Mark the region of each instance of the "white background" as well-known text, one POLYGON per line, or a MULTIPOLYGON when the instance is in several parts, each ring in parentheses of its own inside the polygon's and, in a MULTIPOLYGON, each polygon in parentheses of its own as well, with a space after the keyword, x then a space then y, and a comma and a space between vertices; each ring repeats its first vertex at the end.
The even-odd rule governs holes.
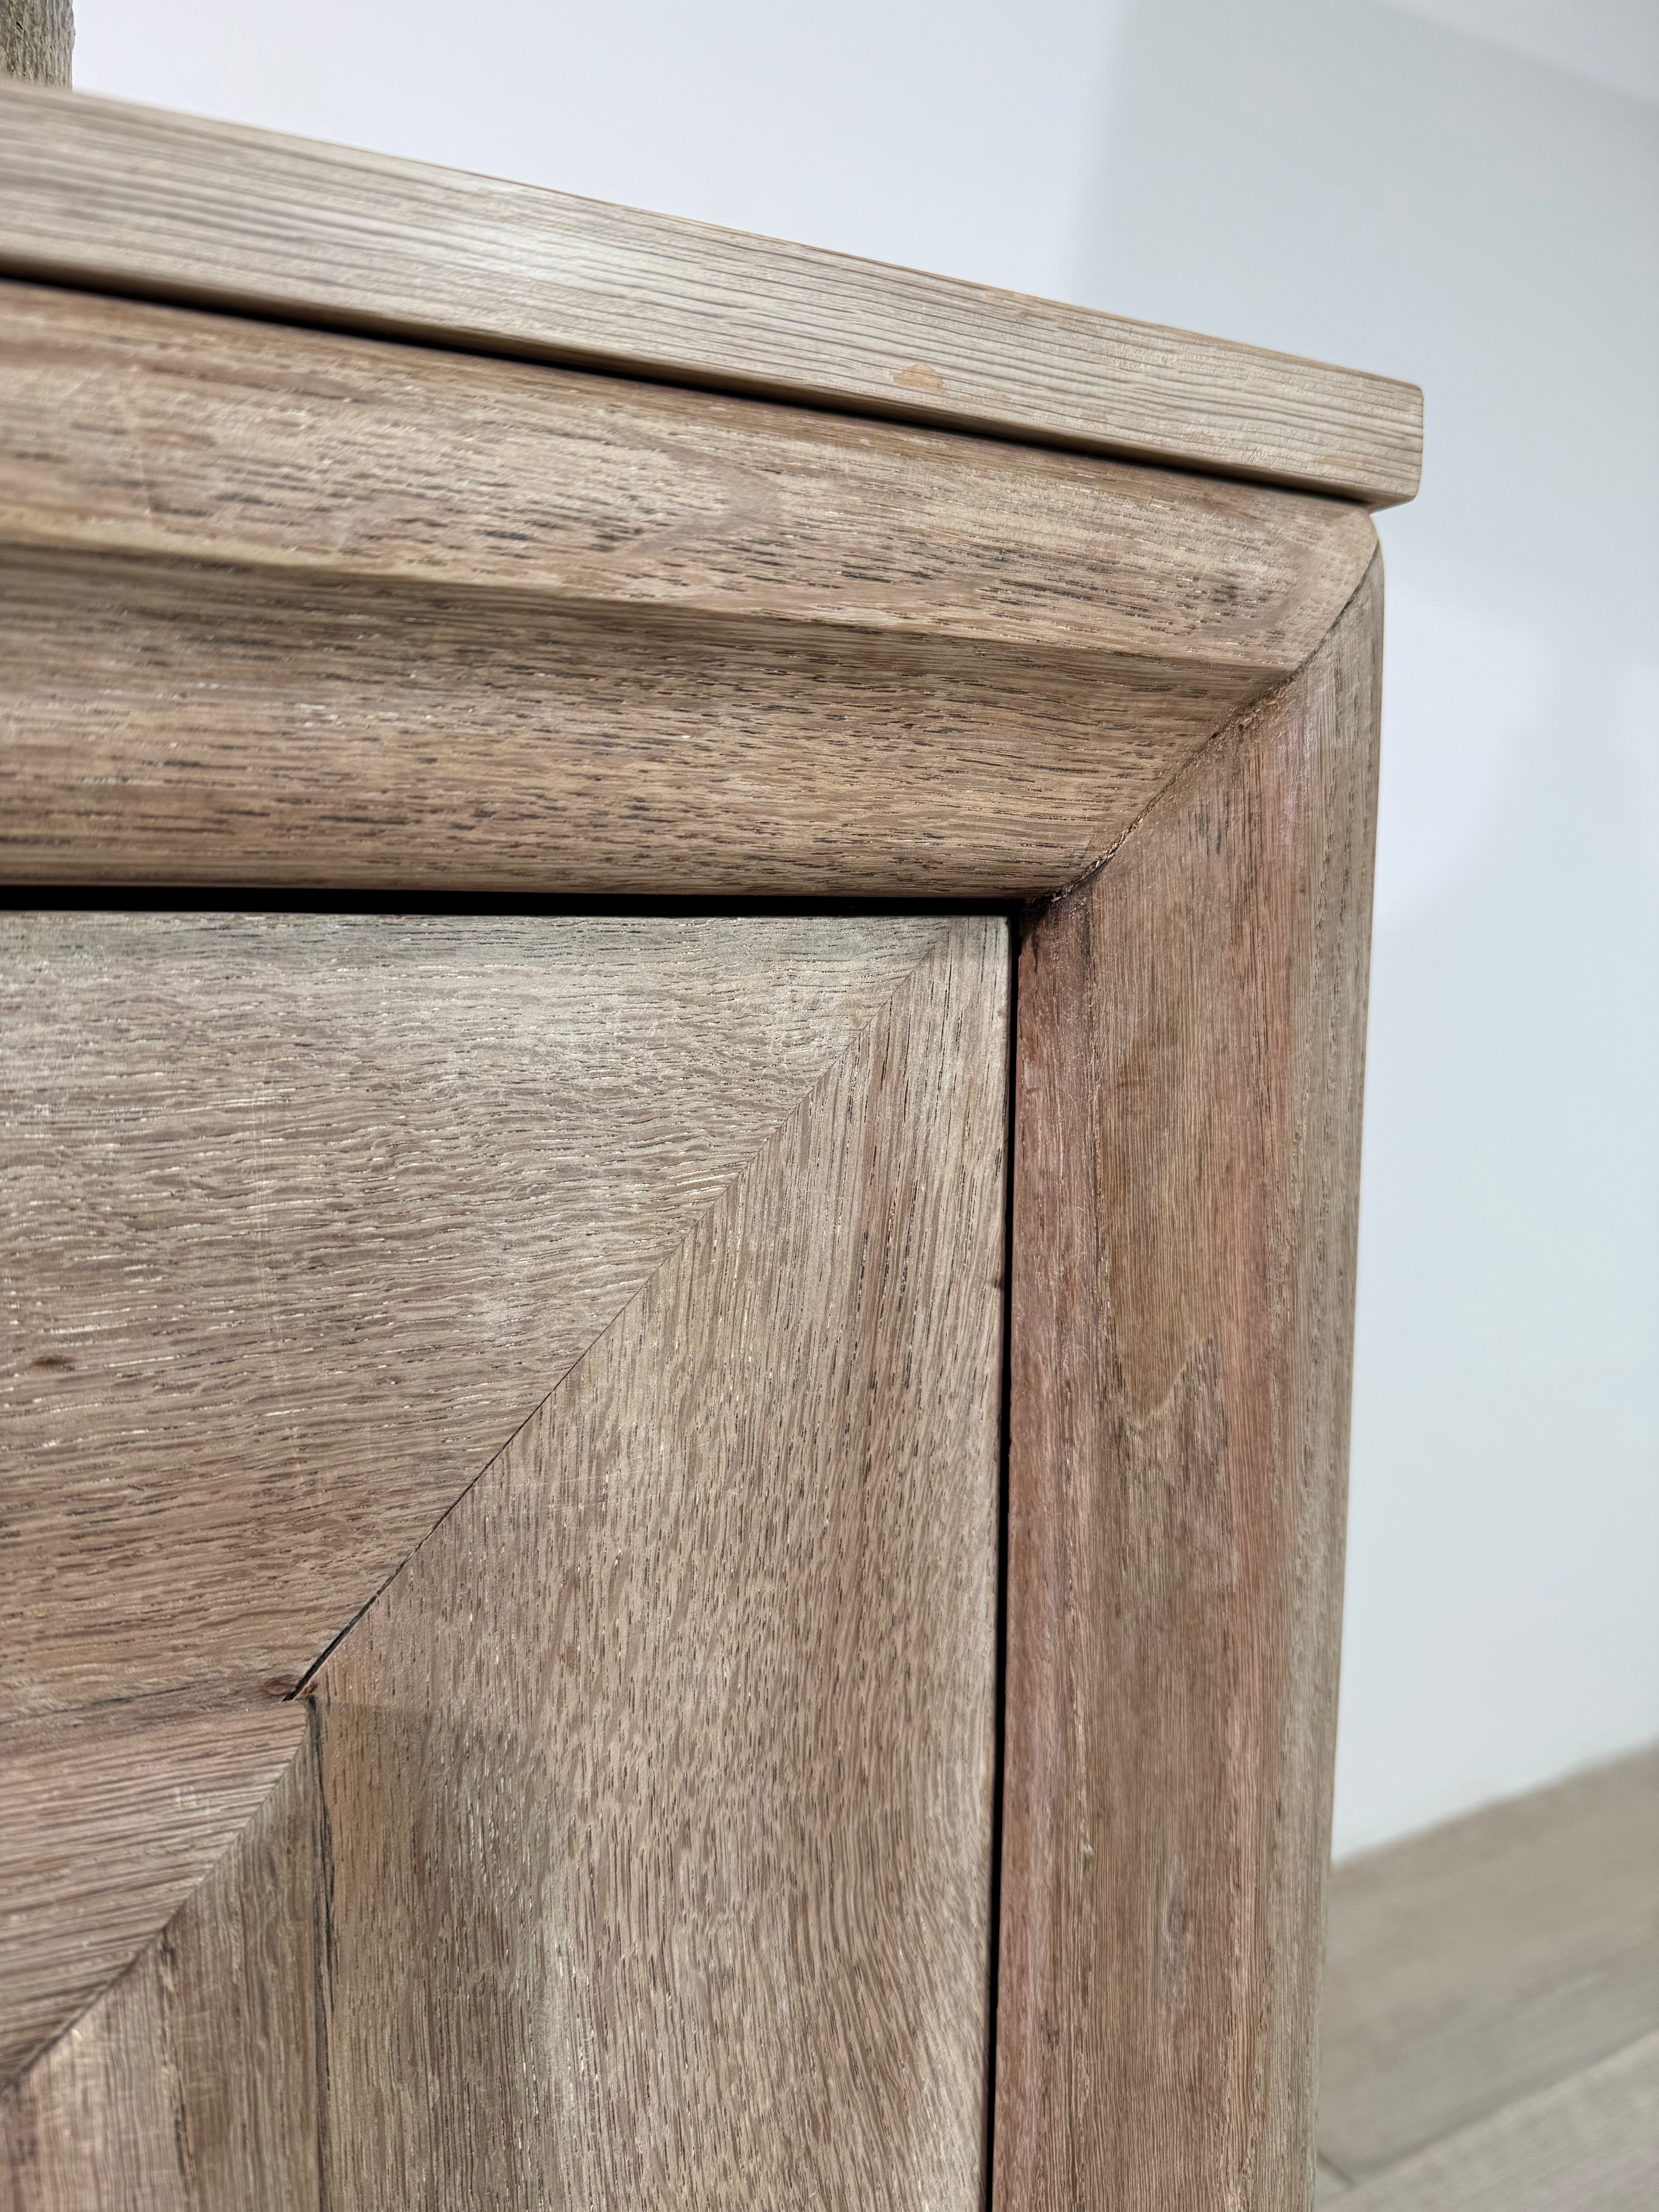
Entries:
POLYGON ((77 0, 76 82, 83 88, 360 144, 823 244, 1408 377, 1426 387, 1428 459, 1420 503, 1380 518, 1389 578, 1383 791, 1366 1132, 1349 1580, 1337 1806, 1337 1850, 1361 1848, 1659 1735, 1659 667, 1656 426, 1659 402, 1659 6, 1637 0, 77 0))

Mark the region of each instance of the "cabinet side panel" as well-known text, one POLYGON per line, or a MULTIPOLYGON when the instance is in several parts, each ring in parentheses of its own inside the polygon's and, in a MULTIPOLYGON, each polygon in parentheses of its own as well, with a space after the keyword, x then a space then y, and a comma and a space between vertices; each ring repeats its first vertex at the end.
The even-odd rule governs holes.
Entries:
POLYGON ((1006 1739, 995 2140, 995 2203, 1005 2212, 1084 2204, 1290 2212, 1311 2200, 1316 2033, 1339 1643, 1364 1018, 1374 834, 1381 587, 1376 567, 1299 676, 1218 737, 1097 874, 1042 915, 1022 947, 1014 1207, 1006 1739))

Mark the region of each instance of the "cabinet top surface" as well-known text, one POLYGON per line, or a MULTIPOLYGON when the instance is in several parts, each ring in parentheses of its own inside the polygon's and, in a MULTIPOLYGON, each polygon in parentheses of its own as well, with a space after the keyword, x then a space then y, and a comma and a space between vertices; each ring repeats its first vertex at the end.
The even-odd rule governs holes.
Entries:
POLYGON ((1413 497, 1420 470, 1422 395, 1407 383, 949 279, 501 180, 40 87, 0 82, 0 272, 208 305, 969 431, 1325 492, 1380 507, 1413 497))

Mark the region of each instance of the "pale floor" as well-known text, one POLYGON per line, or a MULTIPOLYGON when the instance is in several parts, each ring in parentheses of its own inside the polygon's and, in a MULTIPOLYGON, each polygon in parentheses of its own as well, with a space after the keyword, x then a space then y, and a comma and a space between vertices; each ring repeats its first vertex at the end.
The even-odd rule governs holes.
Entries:
POLYGON ((1326 1994, 1317 2204, 1346 2212, 1659 2212, 1659 1746, 1653 1750, 1344 1864, 1333 1875, 1326 1994))

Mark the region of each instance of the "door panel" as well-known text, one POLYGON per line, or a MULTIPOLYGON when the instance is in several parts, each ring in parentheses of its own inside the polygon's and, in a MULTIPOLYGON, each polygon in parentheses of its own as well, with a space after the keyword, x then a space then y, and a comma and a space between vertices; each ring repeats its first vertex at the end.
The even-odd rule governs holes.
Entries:
POLYGON ((8 1599, 0 1614, 1 1861, 12 1869, 0 1931, 0 2078, 17 2069, 157 1929, 269 1785, 299 1739, 301 1714, 281 1702, 913 969, 945 940, 938 921, 270 917, 13 915, 0 927, 4 1047, 0 1086, 0 1182, 6 1226, 6 1449, 0 1469, 8 1599))
MULTIPOLYGON (((201 1024, 270 1066, 330 998, 328 945, 355 969, 358 1044, 344 1012, 283 1095, 309 1147, 267 1176, 262 1216, 295 1232, 259 1279, 273 1309, 300 1275, 313 1327, 341 1322, 311 1373, 333 1397, 313 1432, 339 1444, 310 1556, 341 1552, 385 1483, 408 1559, 290 1706, 306 1741, 274 1792, 133 1966, 15 2086, 5 2122, 23 2203, 969 2203, 980 2197, 986 2054, 1007 954, 1000 921, 618 921, 326 923, 214 924, 222 969, 282 939, 281 990, 201 1024), (412 1191, 393 1159, 374 1219, 407 1222, 403 1267, 348 1276, 355 1307, 313 1268, 318 1209, 349 1252, 366 1212, 327 1167, 379 1115, 427 1111, 440 1081, 460 1125, 412 1191), (456 1480, 396 1493, 368 1374, 404 1303, 426 1323, 398 1407, 410 1466, 444 1423, 489 1445, 456 1480), (434 1254, 454 1249, 441 1326, 418 1303, 429 1223, 434 1254), (380 1081, 356 1088, 330 1056, 356 1049, 380 1081)), ((216 1665, 234 1663, 235 1511, 227 1509, 200 1603, 216 1665)), ((258 1564, 305 1516, 300 1460, 272 1454, 267 1526, 247 1555, 258 1564)), ((206 1419, 262 1380, 258 1338, 197 1403, 206 1419)), ((208 1328, 238 1283, 228 1243, 200 1307, 208 1328)), ((127 922, 151 952, 167 925, 127 922)))

